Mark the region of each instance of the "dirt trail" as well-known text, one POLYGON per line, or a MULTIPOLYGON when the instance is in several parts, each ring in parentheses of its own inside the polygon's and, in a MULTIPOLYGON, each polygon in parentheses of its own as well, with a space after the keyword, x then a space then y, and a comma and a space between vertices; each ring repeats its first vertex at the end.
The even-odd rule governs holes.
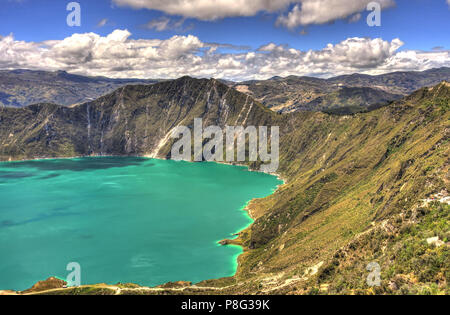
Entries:
MULTIPOLYGON (((168 291, 181 292, 188 289, 190 290, 207 291, 219 291, 227 289, 233 286, 221 287, 220 288, 214 287, 209 287, 189 286, 177 288, 153 288, 147 287, 127 288, 111 285, 113 286, 105 285, 86 285, 78 287, 78 289, 89 288, 101 289, 105 289, 114 291, 114 295, 120 295, 123 291, 127 292, 132 291, 161 292, 168 291)), ((28 295, 47 294, 51 293, 68 291, 74 288, 55 288, 41 291, 24 293, 20 293, 13 291, 0 291, 0 295, 28 295)))

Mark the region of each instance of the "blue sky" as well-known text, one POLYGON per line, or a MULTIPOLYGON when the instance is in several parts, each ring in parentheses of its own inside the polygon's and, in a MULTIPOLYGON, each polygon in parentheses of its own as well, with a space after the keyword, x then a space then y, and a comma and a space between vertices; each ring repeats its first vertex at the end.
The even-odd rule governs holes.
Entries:
MULTIPOLYGON (((29 43, 37 43, 49 40, 63 40, 77 33, 82 34, 92 32, 104 37, 116 30, 129 30, 128 40, 151 39, 168 40, 177 35, 185 37, 191 35, 203 43, 218 43, 243 47, 218 47, 216 51, 222 54, 248 52, 256 51, 260 47, 269 43, 304 51, 312 50, 319 51, 325 48, 329 43, 336 45, 350 38, 358 38, 381 39, 389 43, 398 37, 403 43, 395 52, 417 50, 430 51, 439 49, 445 51, 450 49, 450 4, 445 0, 381 0, 395 3, 382 10, 382 25, 378 27, 368 27, 366 20, 369 11, 356 10, 350 15, 343 18, 332 18, 326 23, 304 23, 291 28, 281 25, 277 21, 280 16, 287 16, 299 2, 313 0, 278 0, 289 3, 283 9, 272 11, 263 9, 253 14, 241 14, 239 10, 234 11, 226 16, 211 20, 208 12, 199 17, 192 17, 192 12, 184 14, 183 10, 159 4, 160 10, 131 7, 136 0, 81 0, 77 1, 81 6, 81 27, 69 27, 66 23, 67 12, 66 5, 71 1, 57 0, 0 0, 0 36, 6 36, 12 33, 15 41, 23 41, 29 43), (153 21, 155 25, 159 21, 169 21, 167 29, 161 30, 144 26, 153 21), (359 21, 349 23, 349 19, 359 14, 359 21), (99 25, 102 20, 107 23, 99 25), (175 10, 176 14, 170 14, 175 10)), ((350 0, 318 0, 326 3, 353 2, 350 0)), ((155 7, 160 0, 148 0, 148 7, 155 7)), ((188 0, 193 3, 198 2, 200 11, 204 9, 201 5, 201 0, 188 0)), ((324 12, 334 10, 325 6, 320 9, 324 12)), ((226 1, 238 2, 243 0, 216 0, 220 2, 226 1)), ((73 68, 70 70, 82 73, 86 71, 73 68)), ((200 55, 202 50, 196 50, 195 55, 200 55)), ((175 2, 179 0, 166 0, 175 2)))
MULTIPOLYGON (((16 39, 30 41, 41 41, 51 39, 62 39, 74 33, 95 32, 104 36, 118 28, 130 30, 133 38, 168 38, 176 34, 192 34, 207 42, 216 42, 250 46, 256 48, 268 42, 287 44, 298 49, 319 49, 330 43, 335 43, 349 37, 381 37, 387 41, 397 37, 406 42, 402 49, 417 49, 428 50, 438 46, 450 48, 450 10, 445 0, 400 0, 396 2, 397 6, 382 12, 382 27, 368 27, 365 18, 369 12, 365 12, 362 19, 356 23, 351 23, 341 20, 331 24, 306 26, 291 30, 275 25, 276 14, 261 13, 256 16, 227 18, 216 21, 201 21, 194 19, 187 19, 183 29, 162 31, 162 32, 142 27, 149 21, 167 15, 162 12, 144 9, 140 10, 115 5, 109 0, 79 0, 82 10, 82 27, 69 27, 66 23, 66 5, 71 1, 39 0, 25 0, 19 1, 1 0, 0 21, 0 35, 14 34, 16 39), (96 26, 105 17, 108 21, 104 27, 96 26), (307 35, 299 34, 302 29, 308 31, 307 35)), ((178 15, 173 19, 182 19, 178 15)))

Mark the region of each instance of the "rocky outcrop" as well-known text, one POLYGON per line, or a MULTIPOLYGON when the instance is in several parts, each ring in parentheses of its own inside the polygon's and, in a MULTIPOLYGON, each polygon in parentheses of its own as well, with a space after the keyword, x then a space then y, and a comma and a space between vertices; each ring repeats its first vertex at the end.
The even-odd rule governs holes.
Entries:
POLYGON ((64 288, 67 284, 68 283, 60 279, 58 279, 54 277, 51 277, 46 280, 37 282, 36 284, 31 287, 31 288, 21 292, 23 294, 38 293, 42 291, 48 291, 48 290, 64 288))

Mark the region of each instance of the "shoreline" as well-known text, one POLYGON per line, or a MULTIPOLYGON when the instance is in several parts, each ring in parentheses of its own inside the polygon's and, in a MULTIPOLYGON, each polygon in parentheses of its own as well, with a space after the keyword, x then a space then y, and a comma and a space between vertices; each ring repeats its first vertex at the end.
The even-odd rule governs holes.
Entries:
MULTIPOLYGON (((269 197, 276 193, 279 189, 289 182, 278 173, 270 173, 250 168, 249 165, 230 162, 219 162, 215 161, 207 162, 205 163, 213 163, 225 165, 245 167, 250 172, 256 172, 274 176, 283 183, 276 186, 276 188, 267 196, 260 198, 254 198, 246 202, 244 206, 240 209, 251 221, 248 226, 240 229, 236 232, 230 233, 230 236, 236 236, 235 238, 216 241, 216 244, 223 246, 237 246, 242 249, 242 253, 234 257, 233 260, 236 265, 236 269, 232 277, 236 276, 239 270, 240 266, 239 258, 246 252, 247 248, 240 242, 241 233, 250 228, 255 223, 256 219, 251 211, 252 203, 259 199, 264 199, 269 197)), ((151 159, 164 161, 168 161, 170 159, 155 157, 151 157, 147 155, 88 155, 84 156, 60 157, 41 157, 22 159, 16 159, 14 160, 10 158, 8 161, 0 161, 0 163, 12 163, 32 161, 64 160, 88 158, 124 157, 122 158, 130 157, 151 159)), ((189 163, 200 163, 202 162, 185 161, 189 163)), ((201 281, 215 280, 219 279, 205 279, 201 281)))
MULTIPOLYGON (((12 159, 0 161, 0 163, 19 162, 35 161, 56 160, 72 159, 87 158, 115 157, 131 157, 152 159, 159 160, 170 160, 166 158, 155 157, 148 155, 79 155, 81 156, 59 157, 42 157, 19 159, 12 159)), ((230 162, 220 161, 214 161, 208 162, 207 160, 202 162, 208 163, 213 163, 226 165, 247 167, 248 171, 267 174, 269 175, 276 176, 279 180, 283 182, 283 184, 277 186, 277 190, 281 185, 282 186, 288 183, 287 179, 283 178, 280 173, 271 173, 258 170, 252 169, 246 164, 230 162)), ((203 163, 201 162, 187 161, 185 162, 192 163, 203 163)))

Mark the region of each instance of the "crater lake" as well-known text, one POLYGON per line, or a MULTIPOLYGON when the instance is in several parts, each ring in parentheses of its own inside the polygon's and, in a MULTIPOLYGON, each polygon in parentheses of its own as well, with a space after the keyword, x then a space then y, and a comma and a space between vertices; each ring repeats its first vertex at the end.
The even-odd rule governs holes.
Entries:
POLYGON ((228 238, 250 225, 252 221, 244 209, 249 200, 269 196, 282 182, 276 176, 250 171, 245 167, 210 163, 193 163, 169 161, 134 157, 99 157, 89 158, 42 160, 0 163, 0 290, 25 290, 37 282, 53 276, 65 279, 70 272, 65 269, 70 262, 78 262, 81 267, 81 284, 115 283, 133 283, 145 286, 154 286, 173 281, 190 281, 194 283, 204 280, 231 276, 235 274, 237 267, 237 257, 243 252, 239 246, 219 246, 218 241, 228 238))

